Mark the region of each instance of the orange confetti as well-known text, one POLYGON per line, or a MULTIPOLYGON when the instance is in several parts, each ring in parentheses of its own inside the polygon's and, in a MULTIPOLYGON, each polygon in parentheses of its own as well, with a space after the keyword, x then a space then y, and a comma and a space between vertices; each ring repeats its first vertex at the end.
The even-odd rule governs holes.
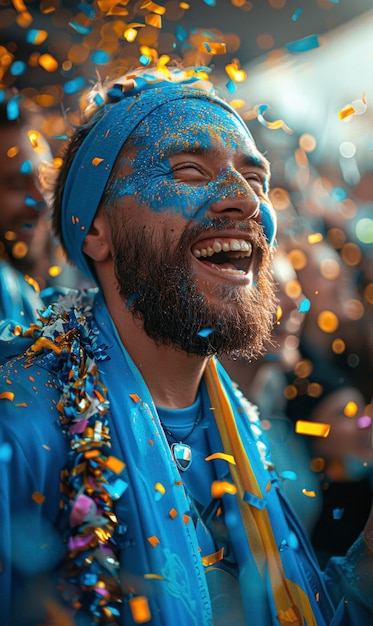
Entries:
POLYGON ((104 160, 103 158, 95 157, 92 160, 92 165, 96 166, 100 164, 104 160))
POLYGON ((159 5, 149 0, 150 1, 145 1, 140 7, 140 9, 146 9, 150 11, 159 15, 164 15, 166 12, 166 8, 159 5))
POLYGON ((183 515, 183 520, 185 525, 190 521, 191 517, 186 514, 183 515))
POLYGON ((26 402, 22 402, 22 403, 15 404, 15 407, 19 407, 23 408, 27 407, 27 403, 26 402))
POLYGON ((32 495, 32 499, 39 505, 43 504, 43 503, 45 500, 45 496, 42 494, 36 491, 34 491, 32 495))
POLYGON ((214 565, 223 559, 224 553, 224 547, 223 547, 216 552, 209 555, 203 556, 201 557, 202 563, 205 567, 211 566, 214 565))
POLYGON ((246 80, 247 76, 246 72, 240 68, 240 64, 238 60, 239 59, 235 59, 231 62, 233 63, 228 64, 225 66, 225 70, 230 79, 234 81, 235 82, 242 82, 246 80))
POLYGON ((58 63, 56 59, 51 55, 47 53, 45 53, 40 56, 38 60, 39 65, 44 69, 49 72, 53 72, 57 70, 58 68, 58 63))
POLYGON ((206 461, 214 460, 215 459, 219 459, 224 460, 234 465, 236 465, 235 459, 234 459, 233 455, 218 452, 212 454, 205 458, 206 461))
POLYGON ((271 481, 268 481, 267 485, 266 486, 265 490, 267 493, 270 489, 272 484, 271 481))
POLYGON ((226 44, 222 42, 203 42, 199 48, 201 51, 208 52, 208 54, 217 55, 226 53, 226 44))
POLYGON ((151 617, 151 614, 147 599, 145 596, 136 596, 129 599, 128 603, 130 608, 133 620, 137 624, 142 624, 150 621, 151 617))
POLYGON ((155 28, 161 29, 162 27, 162 21, 160 16, 155 14, 145 15, 145 22, 146 24, 155 28))
POLYGON ((16 395, 12 392, 5 391, 0 393, 0 399, 6 399, 10 401, 13 401, 15 396, 16 395))
POLYGON ((171 508, 173 509, 170 509, 169 513, 169 517, 172 519, 174 519, 178 514, 177 510, 175 508, 171 508))
POLYGON ((160 541, 157 536, 153 535, 147 539, 150 544, 155 548, 160 542, 160 541))
POLYGON ((316 497, 316 495, 315 491, 311 490, 309 491, 304 488, 302 489, 302 493, 308 497, 316 497))
POLYGON ((137 403, 138 402, 140 401, 140 397, 136 394, 129 394, 129 396, 133 401, 137 403))
POLYGON ((330 425, 325 423, 306 421, 298 420, 295 425, 295 432, 299 434, 303 434, 312 436, 327 437, 330 431, 330 425))
POLYGON ((351 105, 346 105, 340 112, 339 110, 338 116, 340 119, 344 119, 352 115, 356 112, 354 107, 351 105))
POLYGON ((221 498, 225 493, 234 494, 238 491, 237 490, 236 486, 226 481, 213 481, 211 487, 211 494, 213 498, 221 498))
POLYGON ((105 464, 107 468, 112 470, 115 474, 120 474, 125 467, 125 463, 115 457, 111 456, 108 456, 106 461, 105 464))

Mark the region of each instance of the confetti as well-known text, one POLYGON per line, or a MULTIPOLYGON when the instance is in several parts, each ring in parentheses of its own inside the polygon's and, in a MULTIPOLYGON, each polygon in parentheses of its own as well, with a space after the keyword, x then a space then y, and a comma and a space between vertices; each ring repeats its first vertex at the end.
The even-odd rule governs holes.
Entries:
POLYGON ((211 554, 204 556, 201 557, 202 563, 205 567, 210 567, 214 565, 223 559, 224 555, 224 546, 217 551, 211 554))
POLYGON ((171 508, 173 509, 170 509, 169 513, 169 517, 172 519, 174 519, 178 514, 177 510, 175 508, 171 508))
POLYGON ((19 76, 23 74, 26 70, 27 68, 26 64, 22 61, 16 61, 14 62, 13 62, 10 68, 10 74, 13 76, 19 76))
POLYGON ((307 490, 304 488, 303 487, 302 492, 303 494, 308 497, 316 497, 316 495, 315 491, 311 490, 307 490))
POLYGON ((92 165, 96 166, 103 162, 104 159, 98 157, 94 157, 92 160, 92 165))
POLYGON ((305 298, 305 299, 301 301, 298 308, 298 312, 303 313, 305 313, 309 311, 311 307, 311 303, 309 299, 307 298, 305 298))
POLYGON ((11 461, 12 453, 12 448, 10 444, 6 442, 0 445, 0 461, 7 462, 11 461))
POLYGON ((342 508, 334 508, 332 514, 333 512, 333 519, 338 520, 342 519, 344 513, 344 509, 342 508))
POLYGON ((16 395, 12 392, 6 391, 0 393, 0 399, 6 399, 10 401, 13 401, 15 396, 16 395))
POLYGON ((236 486, 226 481, 213 481, 211 485, 211 494, 213 498, 221 498, 225 493, 232 494, 236 494, 237 490, 236 486))
POLYGON ((272 130, 283 129, 286 133, 291 134, 293 132, 286 124, 283 120, 278 120, 271 122, 267 121, 264 117, 264 112, 270 107, 266 104, 262 104, 257 107, 257 118, 260 123, 264 126, 272 130))
POLYGON ((80 34, 84 35, 88 35, 89 34, 93 31, 93 27, 91 26, 85 26, 78 23, 74 21, 70 21, 69 24, 74 30, 80 34))
POLYGON ((348 105, 343 108, 343 109, 339 111, 338 116, 340 119, 344 119, 348 117, 349 117, 355 113, 355 110, 353 106, 352 105, 348 105))
POLYGON ((287 479, 292 481, 296 481, 298 479, 297 474, 293 471, 289 470, 285 470, 280 474, 281 478, 287 479))
POLYGON ((298 8, 293 14, 291 18, 293 21, 297 21, 301 14, 302 14, 303 10, 302 8, 298 8))
POLYGON ((314 49, 320 47, 319 36, 317 35, 310 35, 295 41, 287 43, 286 46, 287 50, 292 53, 300 53, 314 49))
POLYGON ((207 461, 218 459, 224 460, 234 465, 236 465, 235 459, 234 459, 233 455, 228 454, 224 453, 218 452, 212 454, 205 458, 206 462, 207 461))
POLYGON ((330 425, 325 423, 306 421, 302 420, 298 420, 295 425, 295 432, 299 434, 322 437, 328 437, 330 430, 330 425))
POLYGON ((201 330, 196 334, 199 336, 204 338, 209 336, 211 334, 215 332, 215 329, 210 328, 206 328, 201 330))
POLYGON ((43 503, 45 500, 45 496, 42 494, 36 491, 34 491, 31 497, 38 505, 44 504, 43 503))
POLYGON ((157 536, 153 535, 147 539, 150 544, 155 548, 160 542, 160 541, 157 536))
POLYGON ((44 30, 34 29, 29 29, 26 34, 26 41, 31 44, 38 45, 42 44, 46 40, 48 36, 48 32, 44 30))
POLYGON ((131 598, 130 598, 128 602, 132 616, 133 620, 136 624, 142 624, 151 621, 151 614, 147 598, 144 596, 136 596, 131 598))

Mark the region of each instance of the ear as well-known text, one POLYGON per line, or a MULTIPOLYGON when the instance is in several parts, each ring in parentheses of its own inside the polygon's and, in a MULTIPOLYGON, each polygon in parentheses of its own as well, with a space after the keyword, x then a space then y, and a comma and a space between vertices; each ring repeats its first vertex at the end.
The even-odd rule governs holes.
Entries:
POLYGON ((90 257, 93 261, 100 262, 106 261, 111 255, 111 238, 109 225, 103 209, 99 209, 95 217, 83 244, 83 252, 90 257))

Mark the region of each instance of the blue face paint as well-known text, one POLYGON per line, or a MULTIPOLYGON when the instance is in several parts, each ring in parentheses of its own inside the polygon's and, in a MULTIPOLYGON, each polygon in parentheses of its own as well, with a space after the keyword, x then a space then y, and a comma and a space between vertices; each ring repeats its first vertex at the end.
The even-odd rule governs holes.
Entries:
POLYGON ((242 126, 232 114, 224 108, 208 102, 199 102, 191 97, 182 101, 163 104, 143 120, 131 137, 123 158, 116 168, 116 177, 104 199, 110 204, 128 196, 135 198, 140 206, 145 206, 157 213, 165 212, 182 215, 186 219, 207 220, 206 214, 213 203, 222 198, 231 198, 233 207, 235 198, 243 196, 252 201, 253 197, 262 208, 264 229, 268 241, 272 242, 275 230, 274 213, 267 196, 269 178, 265 163, 250 136, 242 132, 242 126), (187 181, 178 175, 178 168, 188 164, 190 158, 190 169, 196 168, 196 175, 187 175, 187 181))
MULTIPOLYGON (((140 91, 136 88, 123 93, 120 87, 111 91, 122 100, 113 105, 108 105, 103 115, 85 138, 72 163, 65 185, 62 203, 62 234, 69 258, 89 277, 95 281, 90 265, 82 250, 83 244, 100 203, 118 155, 128 138, 136 136, 140 126, 148 129, 149 137, 144 148, 140 148, 133 158, 132 166, 136 167, 142 163, 142 168, 134 172, 126 183, 122 180, 114 188, 110 197, 124 195, 126 188, 136 197, 143 193, 152 209, 157 211, 166 206, 174 211, 176 206, 187 216, 204 203, 211 203, 216 194, 228 193, 227 188, 223 193, 222 186, 227 186, 227 172, 221 173, 203 191, 203 186, 196 186, 190 196, 191 185, 187 185, 189 198, 183 198, 180 205, 181 190, 175 189, 175 178, 170 167, 172 154, 162 157, 162 149, 175 150, 187 147, 187 142, 192 140, 195 147, 199 141, 202 148, 209 147, 213 137, 210 133, 222 134, 231 147, 244 143, 249 146, 253 156, 259 159, 260 155, 244 122, 229 105, 212 94, 186 83, 180 85, 165 81, 152 85, 142 85, 140 91), (173 104, 176 115, 173 121, 173 132, 168 134, 164 126, 150 125, 150 115, 166 103, 173 104), (205 113, 201 112, 198 129, 195 123, 202 105, 208 104, 209 117, 214 114, 217 124, 214 130, 205 113), (182 120, 177 124, 179 105, 189 102, 194 103, 184 111, 182 120), (225 126, 228 118, 230 119, 230 128, 235 130, 232 138, 225 126), (229 113, 228 117, 222 113, 229 113)), ((237 180, 229 184, 231 194, 239 193, 237 180)), ((142 138, 139 134, 137 141, 141 145, 142 138)), ((157 120, 161 122, 163 111, 157 120)), ((268 234, 273 233, 273 228, 268 230, 268 234)))

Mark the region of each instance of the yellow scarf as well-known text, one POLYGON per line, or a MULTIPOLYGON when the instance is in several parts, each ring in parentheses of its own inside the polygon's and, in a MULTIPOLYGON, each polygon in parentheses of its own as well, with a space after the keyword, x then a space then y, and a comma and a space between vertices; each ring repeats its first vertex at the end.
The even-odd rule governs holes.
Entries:
POLYGON ((233 456, 236 464, 230 464, 231 475, 237 490, 238 503, 246 535, 259 572, 263 577, 265 568, 267 566, 277 611, 277 618, 281 626, 303 626, 305 617, 307 626, 317 626, 316 621, 308 597, 298 585, 286 578, 278 549, 267 510, 254 507, 244 501, 246 491, 263 500, 262 494, 240 437, 230 403, 220 382, 214 359, 210 359, 206 370, 205 379, 215 418, 225 452, 233 456))

